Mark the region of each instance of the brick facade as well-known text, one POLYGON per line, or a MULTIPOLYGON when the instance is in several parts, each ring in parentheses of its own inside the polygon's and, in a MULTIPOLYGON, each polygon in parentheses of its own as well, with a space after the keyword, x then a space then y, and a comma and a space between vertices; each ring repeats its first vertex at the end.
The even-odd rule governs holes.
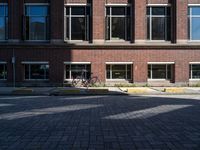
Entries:
MULTIPOLYGON (((200 62, 200 47, 197 43, 189 44, 188 39, 187 12, 188 4, 200 4, 200 0, 56 0, 52 1, 44 0, 8 0, 9 16, 9 40, 5 43, 0 43, 0 61, 7 61, 8 73, 7 81, 0 82, 6 85, 12 85, 13 79, 13 70, 11 60, 14 52, 16 60, 16 82, 19 84, 28 84, 32 82, 24 81, 24 68, 22 62, 25 61, 48 61, 50 66, 50 77, 46 84, 53 85, 61 85, 64 81, 64 62, 91 62, 92 72, 99 77, 101 81, 105 82, 106 78, 105 74, 106 68, 106 62, 133 62, 133 71, 132 79, 133 83, 144 84, 148 83, 148 62, 174 62, 174 76, 173 80, 175 84, 189 84, 189 62, 200 62), (92 16, 91 41, 88 43, 71 44, 67 42, 64 42, 64 4, 90 4, 92 8, 92 16), (28 43, 23 40, 23 13, 24 3, 49 3, 50 7, 50 41, 46 43, 28 43), (132 37, 130 42, 105 42, 105 4, 130 4, 132 7, 132 23, 131 27, 132 37), (162 43, 156 42, 150 43, 146 41, 147 34, 146 11, 146 6, 150 4, 167 4, 171 5, 172 15, 171 42, 162 43)), ((0 3, 8 2, 5 0, 0 0, 0 3)))

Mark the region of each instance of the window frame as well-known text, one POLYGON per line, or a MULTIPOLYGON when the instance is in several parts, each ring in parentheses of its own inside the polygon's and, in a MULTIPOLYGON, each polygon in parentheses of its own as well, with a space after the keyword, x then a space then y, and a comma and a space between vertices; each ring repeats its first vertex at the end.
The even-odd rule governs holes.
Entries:
POLYGON ((147 21, 149 17, 149 30, 148 27, 148 22, 146 22, 147 24, 147 31, 146 29, 147 36, 146 34, 147 38, 147 41, 150 42, 170 42, 172 40, 171 37, 171 27, 172 29, 171 23, 172 19, 171 18, 172 14, 171 9, 171 4, 150 4, 145 8, 148 8, 149 6, 150 12, 149 16, 147 13, 146 15, 146 19, 147 21), (153 40, 152 33, 152 18, 161 18, 161 17, 165 19, 165 40, 153 40), (165 15, 152 15, 152 8, 154 7, 161 7, 165 8, 165 15), (168 25, 167 19, 170 18, 170 40, 167 40, 167 33, 166 35, 167 31, 168 25), (167 8, 170 8, 170 16, 167 15, 167 8), (149 40, 148 37, 148 29, 149 31, 149 40))
POLYGON ((193 78, 193 70, 192 66, 195 65, 199 65, 200 67, 200 62, 190 62, 189 65, 189 80, 194 81, 199 81, 200 79, 200 78, 193 78))
MULTIPOLYGON (((8 9, 8 3, 0 3, 1 6, 6 6, 7 8, 7 12, 8 13, 4 12, 5 13, 8 15, 1 16, 0 14, 0 17, 4 17, 5 25, 5 32, 4 39, 2 40, 0 40, 0 42, 4 42, 8 41, 8 32, 9 32, 8 28, 9 14, 9 9, 8 11, 9 7, 8 9)), ((5 11, 5 7, 4 10, 5 11)))
POLYGON ((200 38, 199 40, 192 40, 192 18, 199 18, 200 20, 200 15, 192 15, 192 11, 191 7, 199 7, 200 9, 200 4, 189 4, 188 7, 188 14, 189 12, 188 17, 188 38, 189 42, 200 42, 200 38))
POLYGON ((133 63, 131 62, 106 62, 105 77, 106 81, 131 81, 133 78, 133 63), (115 65, 125 65, 126 78, 124 79, 113 79, 112 76, 112 66, 115 65), (131 76, 130 77, 132 78, 128 79, 128 73, 127 69, 128 67, 126 66, 130 65, 131 67, 131 76), (110 67, 110 71, 109 69, 110 73, 110 78, 111 79, 107 78, 107 65, 111 66, 110 67))
MULTIPOLYGON (((25 3, 24 6, 24 15, 25 19, 23 25, 25 27, 23 27, 25 31, 23 31, 24 33, 24 41, 29 42, 46 42, 50 41, 50 16, 51 18, 50 13, 50 4, 48 3, 25 3), (48 13, 45 17, 46 21, 45 24, 46 26, 45 31, 46 39, 44 40, 32 40, 26 39, 26 22, 25 24, 26 20, 26 16, 27 18, 26 11, 26 7, 28 6, 46 6, 48 9, 48 13), (48 21, 47 19, 48 17, 48 21)), ((44 16, 37 15, 35 16, 31 16, 34 17, 44 17, 44 16)), ((30 25, 29 24, 29 29, 30 29, 30 25)), ((30 34, 30 30, 29 31, 29 36, 30 34)))
MULTIPOLYGON (((72 81, 73 80, 72 76, 72 72, 71 67, 73 65, 85 65, 85 70, 87 70, 87 65, 90 65, 90 69, 91 67, 91 62, 64 62, 64 81, 72 81), (69 65, 70 66, 69 75, 70 78, 68 80, 66 77, 67 73, 66 66, 69 65)), ((86 79, 86 75, 85 73, 85 77, 86 79)))
POLYGON ((0 81, 6 81, 8 76, 8 73, 7 62, 0 62, 0 65, 4 65, 3 68, 3 70, 7 72, 7 74, 6 76, 5 74, 3 79, 0 79, 0 81))
POLYGON ((49 69, 50 71, 50 67, 49 62, 22 62, 23 67, 24 69, 23 68, 24 72, 24 80, 27 81, 49 81, 49 78, 47 78, 47 73, 45 69, 44 73, 44 79, 31 79, 31 65, 48 65, 49 67, 49 69), (26 79, 26 74, 25 65, 28 65, 28 70, 29 68, 28 73, 28 79, 26 79))
POLYGON ((64 41, 67 42, 89 42, 90 40, 91 29, 90 28, 91 24, 91 20, 92 12, 91 4, 87 3, 88 4, 81 4, 78 3, 74 4, 65 4, 64 7, 64 41), (72 40, 72 39, 71 36, 72 38, 71 29, 72 29, 71 20, 72 17, 84 17, 85 19, 85 40, 72 40), (71 8, 74 7, 85 7, 85 15, 71 15, 71 8), (67 29, 68 25, 69 26, 68 32, 69 30, 69 39, 67 39, 67 29), (87 7, 89 7, 90 11, 89 17, 87 14, 87 7), (66 15, 66 10, 68 6, 69 10, 69 15, 66 15), (69 24, 67 25, 66 23, 67 19, 68 16, 69 20, 69 24))
POLYGON ((132 39, 132 27, 131 29, 132 21, 132 9, 131 4, 106 4, 105 7, 105 20, 104 24, 105 22, 104 28, 105 26, 105 41, 108 42, 122 42, 131 41, 132 39), (112 18, 116 18, 115 17, 125 18, 125 23, 124 28, 125 26, 124 31, 125 29, 124 38, 125 39, 116 39, 112 37, 112 18), (112 15, 112 8, 114 8, 115 7, 121 7, 125 8, 125 15, 112 15), (130 26, 129 24, 130 32, 131 32, 130 35, 130 39, 128 39, 128 34, 127 32, 128 28, 127 17, 128 19, 127 10, 128 6, 130 10, 130 26), (107 29, 108 23, 106 20, 107 18, 111 18, 109 19, 110 25, 110 31, 111 32, 107 33, 107 29), (107 8, 109 8, 110 13, 108 16, 107 13, 107 8), (109 40, 107 40, 107 34, 109 34, 109 40))

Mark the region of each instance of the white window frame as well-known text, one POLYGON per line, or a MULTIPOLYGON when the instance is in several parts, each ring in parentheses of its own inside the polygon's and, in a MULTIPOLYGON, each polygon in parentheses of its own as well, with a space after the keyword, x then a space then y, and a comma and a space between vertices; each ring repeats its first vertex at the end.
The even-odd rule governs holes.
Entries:
MULTIPOLYGON (((169 81, 173 79, 173 74, 172 73, 174 72, 171 72, 171 79, 168 79, 168 65, 172 65, 172 66, 173 67, 173 66, 175 63, 173 62, 148 62, 147 69, 148 72, 149 70, 148 69, 149 65, 151 65, 150 76, 152 77, 149 78, 148 76, 148 81, 169 81), (165 65, 166 66, 166 70, 164 71, 166 71, 166 75, 165 79, 159 78, 161 79, 154 79, 152 78, 153 74, 152 66, 154 65, 165 65)), ((172 69, 174 69, 172 68, 170 68, 172 69)))
POLYGON ((200 65, 200 62, 191 62, 189 63, 190 67, 190 71, 189 69, 190 73, 190 79, 188 80, 193 81, 199 81, 200 79, 200 78, 193 78, 193 74, 192 65, 200 65))
POLYGON ((87 65, 91 65, 91 62, 64 62, 64 80, 67 81, 72 81, 73 80, 72 76, 71 65, 85 65, 85 71, 87 68, 86 67, 87 65), (70 66, 69 75, 70 78, 68 80, 66 77, 67 70, 66 69, 66 65, 69 65, 70 66))
POLYGON ((81 3, 73 4, 67 3, 69 4, 65 4, 64 7, 64 41, 69 42, 67 41, 72 42, 80 42, 89 41, 90 39, 89 40, 90 30, 89 26, 90 22, 90 19, 89 19, 91 16, 92 11, 91 10, 91 5, 89 4, 85 4, 81 3), (85 32, 85 39, 87 40, 72 40, 71 37, 71 28, 72 30, 71 19, 73 17, 84 17, 86 18, 85 21, 86 19, 85 24, 86 29, 85 32), (85 7, 85 15, 71 15, 71 7, 85 7), (69 25, 68 23, 69 29, 68 28, 69 32, 69 39, 67 39, 67 35, 66 30, 67 32, 67 28, 66 21, 68 16, 69 20, 69 25), (87 16, 87 7, 89 7, 90 11, 90 16, 87 16), (69 15, 66 15, 66 7, 69 7, 69 15))
MULTIPOLYGON (((110 40, 104 40, 107 42, 112 41, 110 42, 118 41, 116 42, 121 41, 121 42, 130 41, 127 38, 127 18, 126 20, 127 16, 127 9, 129 6, 131 13, 130 11, 130 16, 132 16, 132 8, 130 4, 106 4, 105 7, 106 5, 105 10, 105 18, 108 17, 110 18, 110 34, 109 32, 110 38, 109 36, 110 40), (112 18, 113 18, 116 17, 125 18, 125 37, 124 41, 123 39, 116 39, 112 37, 112 18), (112 15, 112 8, 114 7, 124 7, 125 9, 125 15, 112 15), (106 10, 108 6, 110 10, 110 13, 111 14, 107 15, 107 11, 106 10)), ((130 21, 130 27, 132 23, 132 18, 130 21)), ((130 35, 131 36, 133 34, 130 34, 130 35)), ((108 24, 105 25, 108 26, 108 24)), ((104 29, 107 30, 107 29, 108 28, 104 29)), ((105 33, 107 32, 106 30, 105 33)), ((131 32, 131 28, 130 31, 131 32)), ((106 24, 106 21, 105 22, 106 24)))
MULTIPOLYGON (((5 24, 5 39, 4 40, 0 40, 0 42, 5 42, 5 41, 8 41, 8 26, 6 26, 6 24, 5 24)), ((9 10, 8 10, 8 3, 0 3, 1 6, 7 6, 7 10, 8 10, 7 14, 9 13, 9 10)), ((4 16, 5 22, 6 23, 6 18, 7 18, 7 22, 9 18, 8 17, 10 16, 7 15, 7 16, 4 16)), ((2 17, 2 16, 1 16, 2 17)), ((8 24, 7 25, 8 25, 8 24)))
POLYGON ((190 4, 189 3, 188 8, 190 12, 190 14, 188 14, 188 17, 189 21, 188 19, 190 27, 188 27, 189 32, 189 36, 188 39, 189 37, 189 42, 200 42, 200 38, 199 40, 192 40, 192 18, 199 18, 200 20, 200 15, 192 15, 192 8, 190 7, 199 7, 200 9, 200 4, 190 4))
POLYGON ((131 81, 133 77, 132 78, 133 72, 133 62, 106 62, 105 65, 106 63, 106 68, 108 64, 109 66, 110 64, 110 79, 107 78, 107 69, 105 71, 105 75, 106 81, 131 81), (126 71, 125 69, 126 73, 126 78, 124 79, 113 79, 112 76, 112 66, 114 65, 125 65, 126 67, 125 66, 126 71), (128 79, 127 66, 127 65, 131 65, 131 79, 128 79))
MULTIPOLYGON (((4 72, 6 70, 7 72, 6 68, 7 68, 6 64, 7 66, 7 62, 0 62, 0 65, 4 65, 4 72)), ((4 81, 7 80, 7 76, 4 76, 4 79, 0 79, 0 81, 4 81)))
MULTIPOLYGON (((49 8, 50 4, 48 3, 25 3, 24 6, 24 16, 27 17, 26 12, 26 7, 29 6, 48 6, 49 13, 50 13, 50 6, 49 8)), ((49 41, 50 37, 50 34, 47 36, 47 31, 48 29, 50 33, 50 27, 47 29, 48 28, 43 29, 45 30, 46 39, 44 40, 32 40, 26 39, 26 38, 25 36, 25 41, 28 42, 45 42, 49 41)), ((39 16, 30 16, 33 17, 43 17, 45 16, 41 16, 37 15, 39 16)), ((46 15, 50 18, 50 14, 49 14, 46 15)), ((31 30, 29 30, 29 34, 30 36, 30 31, 31 30)), ((49 20, 49 25, 50 23, 50 19, 49 20)), ((29 28, 30 29, 30 26, 29 27, 29 28)), ((30 22, 29 24, 30 25, 30 22)))
MULTIPOLYGON (((150 23, 149 28, 150 34, 149 32, 150 39, 147 39, 148 42, 165 42, 170 42, 170 40, 168 41, 167 38, 167 33, 166 35, 167 31, 167 18, 172 16, 168 16, 167 13, 167 8, 171 7, 171 5, 169 4, 150 4, 146 6, 149 7, 150 11, 150 15, 147 15, 147 19, 149 16, 149 21, 150 23), (153 40, 152 37, 153 33, 152 35, 152 17, 158 18, 156 17, 161 18, 159 17, 165 18, 165 40, 153 40), (154 7, 161 7, 165 8, 165 15, 152 15, 152 8, 154 7)), ((171 36, 171 33, 170 34, 171 36)))
POLYGON ((27 81, 49 81, 49 79, 46 79, 46 72, 45 70, 44 72, 44 76, 45 78, 43 79, 31 79, 31 65, 49 65, 49 62, 40 61, 42 62, 36 61, 38 62, 30 61, 24 61, 20 63, 23 65, 24 69, 24 80, 27 81), (28 65, 29 71, 29 76, 28 74, 29 78, 27 80, 25 77, 25 65, 28 65))

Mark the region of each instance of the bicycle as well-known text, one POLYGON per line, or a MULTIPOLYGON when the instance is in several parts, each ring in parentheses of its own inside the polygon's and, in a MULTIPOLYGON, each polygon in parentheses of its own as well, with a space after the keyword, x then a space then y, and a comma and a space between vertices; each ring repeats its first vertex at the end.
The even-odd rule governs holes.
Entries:
POLYGON ((85 72, 87 72, 87 70, 82 70, 81 75, 82 76, 77 76, 74 78, 73 78, 72 82, 72 86, 76 87, 77 86, 81 86, 85 87, 94 86, 97 84, 101 84, 101 83, 97 76, 92 76, 93 73, 92 72, 89 79, 86 79, 85 76, 85 72))

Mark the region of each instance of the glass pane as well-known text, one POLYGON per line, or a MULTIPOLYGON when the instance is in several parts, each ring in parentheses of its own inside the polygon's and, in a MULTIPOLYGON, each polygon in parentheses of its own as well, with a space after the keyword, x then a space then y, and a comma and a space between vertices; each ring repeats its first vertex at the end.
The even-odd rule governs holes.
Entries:
POLYGON ((165 7, 152 7, 152 15, 165 15, 165 7))
POLYGON ((151 65, 148 65, 148 78, 151 79, 152 78, 151 75, 151 65))
POLYGON ((150 40, 150 17, 147 17, 147 39, 150 40))
POLYGON ((77 76, 81 76, 84 71, 84 77, 88 79, 89 77, 90 79, 91 73, 91 66, 89 65, 71 65, 71 73, 73 78, 76 78, 77 76))
POLYGON ((7 16, 8 14, 7 5, 0 5, 0 16, 7 16))
POLYGON ((148 12, 146 12, 148 16, 149 14, 150 16, 150 6, 149 8, 148 6, 146 11, 148 12))
POLYGON ((69 39, 67 40, 71 39, 69 37, 69 17, 66 17, 66 39, 69 39))
POLYGON ((6 79, 7 77, 7 69, 5 64, 1 64, 0 67, 0 79, 6 79))
POLYGON ((35 64, 37 65, 31 65, 30 68, 31 66, 30 71, 31 71, 30 74, 30 79, 48 79, 48 75, 49 65, 39 65, 35 64), (46 75, 47 72, 47 77, 46 75))
POLYGON ((171 14, 171 7, 166 7, 167 11, 167 14, 165 15, 170 16, 171 14))
POLYGON ((126 24, 127 28, 127 35, 126 40, 131 40, 131 18, 129 17, 127 17, 127 26, 126 24))
POLYGON ((165 18, 163 17, 153 17, 152 20, 152 40, 165 40, 165 18))
POLYGON ((113 65, 112 68, 112 79, 126 79, 126 65, 113 65))
POLYGON ((192 27, 191 31, 192 33, 191 34, 192 38, 190 39, 195 40, 200 40, 200 18, 192 18, 192 27))
POLYGON ((71 32, 71 39, 74 40, 85 40, 86 37, 85 32, 86 29, 85 24, 85 18, 83 17, 76 17, 71 18, 71 23, 72 27, 71 32))
POLYGON ((66 7, 66 15, 70 15, 70 7, 66 7))
POLYGON ((110 75, 110 71, 111 67, 110 65, 106 65, 106 79, 111 79, 110 75))
POLYGON ((199 64, 197 65, 192 65, 192 78, 195 79, 200 79, 200 65, 199 64))
POLYGON ((127 79, 132 79, 132 65, 127 65, 127 79))
POLYGON ((6 34, 5 27, 5 17, 0 17, 0 40, 5 40, 5 32, 6 34))
POLYGON ((200 7, 191 7, 192 9, 192 15, 200 15, 200 7))
POLYGON ((152 65, 152 79, 166 79, 166 65, 152 65))
POLYGON ((166 34, 167 39, 164 40, 170 41, 171 39, 171 17, 167 17, 166 19, 167 21, 166 25, 167 24, 165 35, 166 34))
POLYGON ((123 17, 119 18, 121 17, 113 17, 112 20, 112 39, 124 39, 125 41, 125 18, 123 17))
POLYGON ((172 72, 173 74, 172 70, 172 68, 173 70, 172 65, 167 65, 167 79, 172 79, 172 72))
POLYGON ((110 15, 110 7, 106 7, 106 15, 110 15))
POLYGON ((46 18, 44 17, 31 17, 30 20, 30 36, 29 34, 30 40, 46 40, 46 18))
POLYGON ((106 31, 106 40, 110 40, 110 17, 106 17, 105 25, 106 31))
POLYGON ((71 15, 85 15, 85 7, 72 7, 71 10, 71 15))
POLYGON ((112 7, 112 15, 125 15, 125 7, 112 7))
POLYGON ((48 7, 46 6, 27 6, 26 11, 26 15, 31 16, 47 16, 48 14, 48 7))

